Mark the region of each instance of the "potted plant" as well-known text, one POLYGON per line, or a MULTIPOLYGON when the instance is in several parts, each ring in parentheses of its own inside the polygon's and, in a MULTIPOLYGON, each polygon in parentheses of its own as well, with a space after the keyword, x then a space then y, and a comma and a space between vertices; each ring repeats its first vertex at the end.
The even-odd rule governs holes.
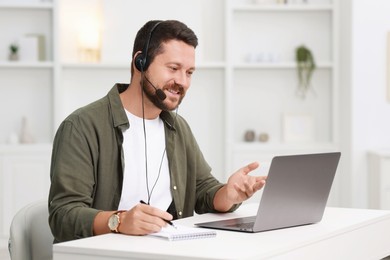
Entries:
POLYGON ((19 46, 16 44, 11 44, 9 47, 10 52, 9 55, 9 59, 10 61, 14 61, 19 59, 19 55, 18 50, 19 52, 19 46))
POLYGON ((297 95, 300 97, 305 98, 307 93, 310 88, 311 88, 314 93, 314 91, 311 87, 311 81, 312 75, 316 67, 315 63, 314 58, 311 51, 303 45, 296 47, 296 58, 298 77, 299 83, 297 91, 297 95))

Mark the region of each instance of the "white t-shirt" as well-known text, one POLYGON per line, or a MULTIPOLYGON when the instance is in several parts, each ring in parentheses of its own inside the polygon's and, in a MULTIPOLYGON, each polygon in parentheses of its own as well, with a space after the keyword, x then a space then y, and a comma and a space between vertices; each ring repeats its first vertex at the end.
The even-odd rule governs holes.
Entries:
POLYGON ((125 161, 124 171, 122 192, 118 210, 129 210, 142 200, 148 202, 148 197, 147 184, 149 188, 150 204, 162 210, 167 210, 172 201, 172 196, 170 190, 170 179, 168 163, 165 147, 165 133, 163 121, 158 117, 152 120, 145 119, 145 124, 147 151, 147 158, 148 168, 146 173, 145 160, 145 139, 143 127, 143 119, 136 116, 126 111, 131 127, 123 132, 124 141, 123 146, 125 161), (145 180, 148 175, 148 182, 145 180))

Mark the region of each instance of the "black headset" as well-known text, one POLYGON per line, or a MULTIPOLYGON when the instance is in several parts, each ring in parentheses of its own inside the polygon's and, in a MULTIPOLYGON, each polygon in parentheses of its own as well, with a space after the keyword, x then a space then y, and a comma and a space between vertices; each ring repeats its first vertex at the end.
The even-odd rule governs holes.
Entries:
POLYGON ((159 21, 153 26, 149 33, 149 35, 143 49, 141 53, 138 54, 135 58, 135 67, 141 72, 142 72, 146 71, 149 65, 148 49, 152 35, 157 26, 161 24, 162 22, 163 21, 159 21))

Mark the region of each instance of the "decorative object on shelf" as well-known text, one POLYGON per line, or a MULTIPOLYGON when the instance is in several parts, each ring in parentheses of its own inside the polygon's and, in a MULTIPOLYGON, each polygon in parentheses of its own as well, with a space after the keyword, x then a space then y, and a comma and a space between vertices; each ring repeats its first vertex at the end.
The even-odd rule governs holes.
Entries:
POLYGON ((34 139, 31 133, 29 123, 27 117, 23 117, 22 120, 21 130, 20 139, 20 143, 24 144, 33 143, 34 143, 34 139))
POLYGON ((8 144, 18 144, 19 142, 19 137, 17 133, 13 132, 9 135, 8 140, 8 144))
POLYGON ((308 4, 308 0, 286 0, 286 4, 308 4))
POLYGON ((259 53, 254 52, 250 52, 246 54, 245 57, 244 61, 247 63, 275 63, 280 62, 281 58, 281 56, 279 53, 273 52, 257 52, 259 53))
POLYGON ((245 132, 244 139, 246 142, 253 142, 255 139, 255 131, 251 130, 248 130, 245 132))
POLYGON ((309 90, 310 89, 315 93, 312 87, 311 86, 311 81, 312 75, 316 67, 314 58, 312 53, 308 48, 303 45, 296 47, 296 61, 298 76, 299 83, 297 91, 297 95, 303 99, 307 96, 306 95, 309 90))
POLYGON ((19 39, 20 51, 20 59, 24 61, 43 61, 46 59, 45 52, 45 36, 41 34, 37 34, 33 33, 31 34, 27 34, 22 37, 19 39))
POLYGON ((80 61, 83 62, 96 63, 100 62, 101 56, 100 48, 80 48, 80 61))
POLYGON ((286 142, 314 142, 314 120, 312 116, 308 114, 284 114, 283 121, 283 140, 286 142))
POLYGON ((14 43, 10 45, 9 48, 10 53, 9 54, 9 60, 11 61, 15 61, 19 60, 19 46, 15 43, 14 43))
POLYGON ((272 4, 282 4, 286 3, 286 0, 252 0, 252 3, 255 4, 263 4, 267 5, 272 4))
POLYGON ((264 143, 269 141, 269 134, 267 133, 260 133, 259 137, 259 141, 264 143))
POLYGON ((90 6, 90 11, 83 16, 83 21, 80 25, 78 29, 79 47, 79 58, 81 62, 94 63, 100 62, 101 58, 101 39, 102 17, 102 9, 100 1, 90 6))

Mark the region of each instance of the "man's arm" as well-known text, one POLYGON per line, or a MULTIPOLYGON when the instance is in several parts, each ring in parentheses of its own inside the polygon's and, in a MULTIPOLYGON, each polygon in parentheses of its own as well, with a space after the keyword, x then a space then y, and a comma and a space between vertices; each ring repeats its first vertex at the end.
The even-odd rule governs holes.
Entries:
POLYGON ((89 159, 88 145, 83 137, 70 121, 64 121, 59 128, 54 139, 51 166, 51 185, 49 195, 49 223, 53 234, 57 242, 72 240, 77 238, 91 236, 92 234, 92 225, 94 218, 99 211, 90 207, 93 201, 91 195, 95 184, 93 174, 92 164, 89 159))

